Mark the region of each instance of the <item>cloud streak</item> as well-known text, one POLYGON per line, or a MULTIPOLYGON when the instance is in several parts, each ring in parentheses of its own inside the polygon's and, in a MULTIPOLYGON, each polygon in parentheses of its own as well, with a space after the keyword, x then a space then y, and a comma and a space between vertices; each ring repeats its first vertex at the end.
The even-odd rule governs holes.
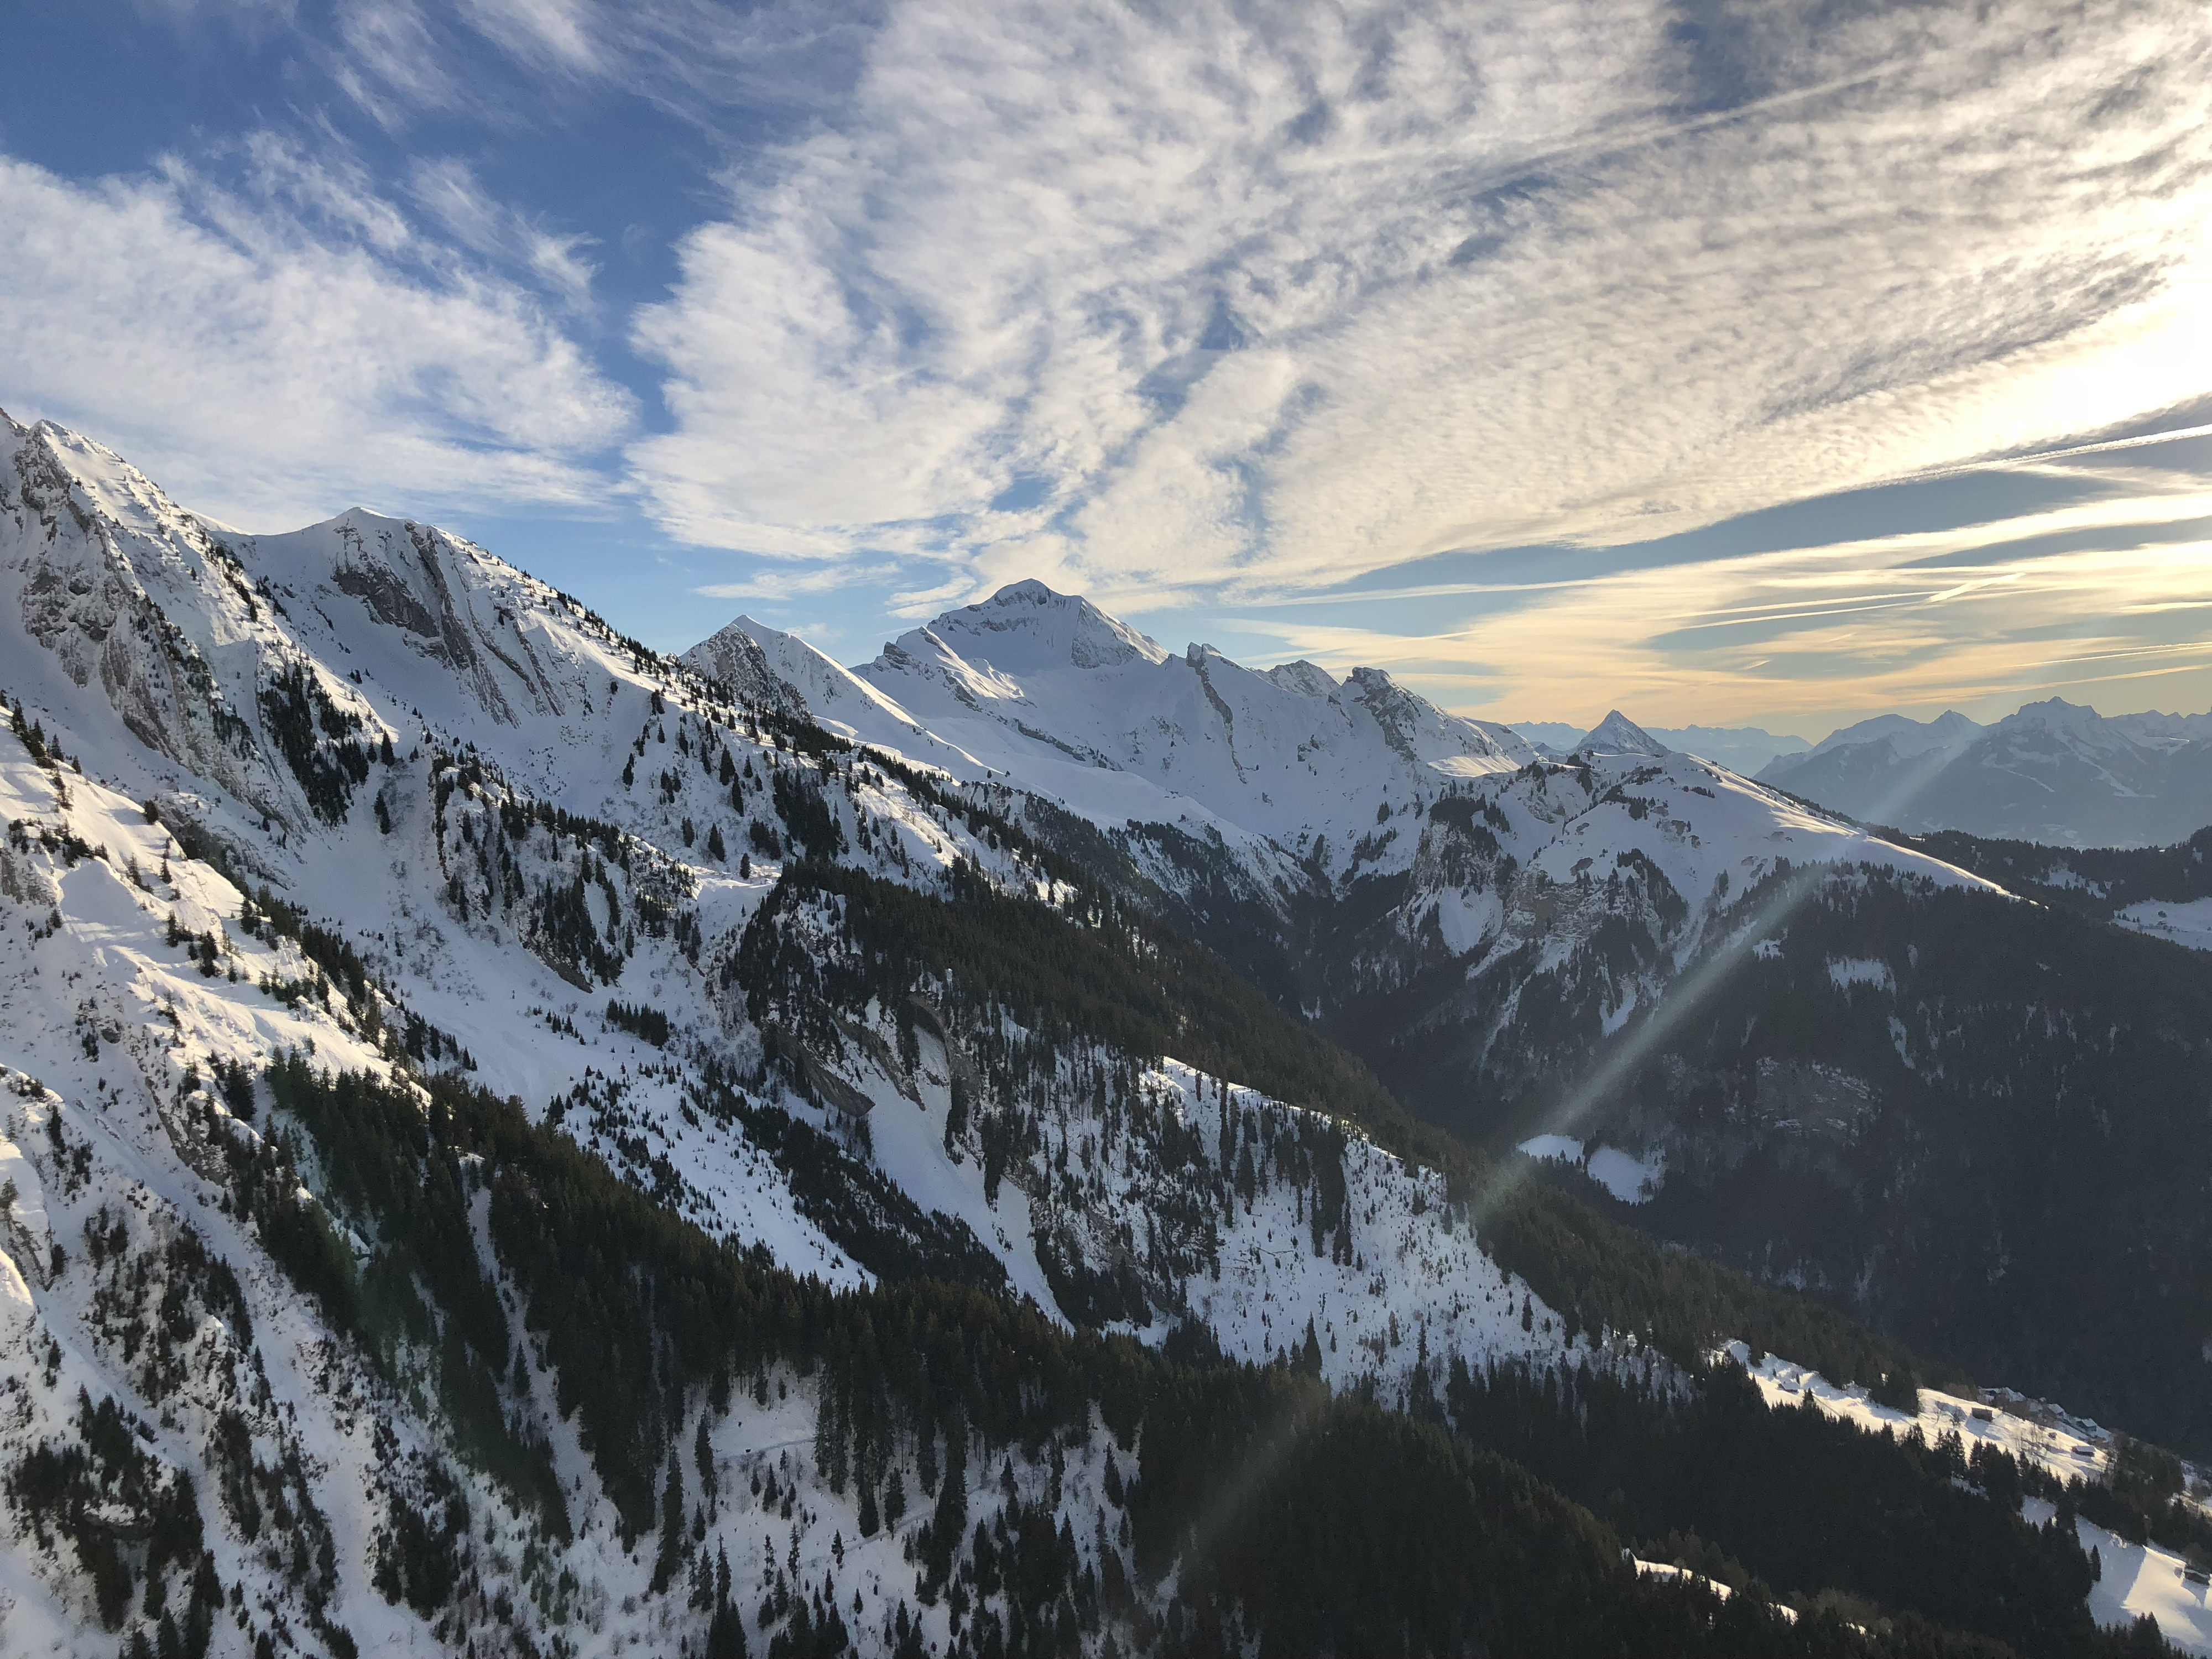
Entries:
POLYGON ((1652 721, 1729 723, 1756 716, 1813 737, 1874 708, 1935 714, 1952 705, 1984 717, 2008 712, 2027 696, 2063 689, 2121 708, 2138 706, 2136 680, 2166 678, 2191 708, 2212 695, 2212 648, 2201 614, 2212 602, 2212 483, 2183 477, 2156 490, 2116 475, 2110 495, 1962 528, 1676 562, 1465 600, 1490 607, 1454 623, 1438 623, 1432 608, 1407 631, 1346 622, 1334 602, 1306 600, 1310 620, 1287 605, 1224 616, 1237 630, 1340 669, 1363 662, 1395 669, 1448 704, 1504 714, 1593 721, 1612 706, 1644 709, 1652 721))

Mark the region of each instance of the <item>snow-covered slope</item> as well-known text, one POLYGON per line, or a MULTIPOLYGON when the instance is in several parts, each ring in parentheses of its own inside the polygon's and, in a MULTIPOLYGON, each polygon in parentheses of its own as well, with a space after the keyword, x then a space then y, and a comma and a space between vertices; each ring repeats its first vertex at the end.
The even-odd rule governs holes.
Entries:
MULTIPOLYGON (((1915 1411, 1882 1406, 1863 1388, 1839 1384, 1776 1354, 1755 1355, 1741 1341, 1727 1344, 1726 1353, 1747 1369, 1763 1400, 1774 1409, 1811 1409, 1874 1434, 1918 1434, 1930 1445, 1954 1440, 1966 1461, 1984 1448, 2061 1480, 2111 1475, 2117 1441, 2112 1432, 2093 1421, 2077 1419, 2059 1407, 2000 1389, 1969 1397, 1927 1388, 1917 1390, 1915 1411)), ((2161 1637, 2185 1653, 2212 1656, 2212 1597, 2190 1573, 2203 1571, 2181 1554, 2144 1541, 2130 1541, 2077 1516, 2074 1520, 2081 1549, 2094 1552, 2101 1572, 2088 1597, 2093 1614, 2100 1626, 2126 1631, 2145 1616, 2155 1619, 2161 1637)), ((2030 1525, 2047 1526, 2057 1513, 2049 1499, 2030 1497, 2021 1506, 2030 1525)))
POLYGON ((1978 835, 2080 846, 2155 846, 2179 841, 2212 821, 2212 716, 2137 714, 2110 718, 2054 696, 1983 728, 1954 711, 1925 724, 1890 714, 1838 731, 1807 754, 1779 757, 1759 773, 1761 779, 1863 819, 1916 831, 1954 829, 1978 835))
POLYGON ((1428 1056, 1397 1082, 1466 1132, 1580 1133, 1574 1122, 1488 1121, 1449 1103, 1511 1096, 1540 1078, 1570 1079, 1598 1060, 1604 1045, 1638 1016, 1659 1017, 1692 966, 1778 926, 1768 890, 1793 891, 1806 878, 1872 871, 1911 883, 2000 893, 1994 884, 1924 854, 1900 848, 1690 755, 1648 752, 1657 744, 1621 720, 1600 750, 1483 781, 1439 800, 1409 833, 1415 849, 1405 884, 1387 915, 1343 943, 1330 970, 1333 995, 1352 1010, 1390 1009, 1374 1040, 1386 1052, 1428 1056))
POLYGON ((2144 900, 2117 910, 2112 919, 2118 925, 2150 936, 2166 939, 2198 951, 2212 951, 2212 897, 2182 901, 2144 900))
POLYGON ((1669 752, 1621 720, 1603 748, 1579 748, 1573 764, 1541 765, 1470 788, 1440 803, 1420 828, 1409 890, 1398 913, 1408 934, 1433 926, 1453 953, 1484 955, 1536 940, 1554 957, 1572 950, 1599 917, 1617 912, 1626 883, 1632 905, 1650 911, 1671 961, 1684 960, 1703 938, 1704 920, 1782 865, 1869 865, 1994 891, 1995 885, 1925 854, 1901 848, 1688 755, 1669 752))
MULTIPOLYGON (((144 1449, 94 1475, 129 1486, 125 1533, 180 1504, 200 1544, 132 1565, 131 1595, 156 1582, 189 1643, 243 1654, 267 1633, 323 1650, 561 1638, 574 1651, 698 1640, 709 1604, 646 1595, 653 1561, 624 1547, 591 1459, 551 1406, 554 1375, 518 1361, 575 1534, 556 1550, 542 1520, 461 1459, 440 1398, 356 1352, 270 1255, 267 1213, 248 1209, 237 1170, 268 1166, 313 1214, 325 1182, 312 1139, 254 1079, 273 1063, 392 1081, 448 1072, 508 1094, 675 1214, 825 1285, 867 1285, 884 1262, 916 1260, 1031 1299, 1064 1322, 1068 1285, 1107 1282, 1132 1240, 1146 1255, 1127 1311, 1148 1341, 1194 1318, 1232 1352, 1265 1359, 1315 1324, 1322 1372, 1395 1394, 1420 1356, 1559 1355, 1571 1346, 1559 1317, 1480 1251, 1435 1180, 1323 1119, 1182 1066, 1101 1049, 1093 1058, 1130 1090, 1060 1097, 1047 1135, 986 1169, 987 1109, 948 1133, 952 1055, 981 1034, 948 1023, 917 1075, 883 1068, 863 1043, 829 1062, 771 1048, 725 972, 747 925, 792 859, 805 854, 933 893, 956 871, 1007 891, 1053 891, 1013 831, 964 805, 954 780, 994 769, 916 732, 884 693, 781 638, 727 637, 690 669, 626 642, 575 602, 445 532, 356 511, 284 537, 213 530, 112 454, 60 428, 10 427, 0 478, 0 682, 18 735, 0 734, 1 1175, 14 1184, 0 1260, 0 1338, 12 1401, 0 1425, 0 1463, 98 1440, 106 1401, 144 1449), (466 1595, 416 1601, 396 1516, 438 1510, 448 1491, 467 1512, 466 1595), (1317 1136, 1335 1150, 1335 1231, 1325 1257, 1300 1232, 1318 1176, 1273 1158, 1317 1136), (844 749, 800 719, 812 709, 921 768, 844 749), (1150 1247, 1166 1193, 1187 1210, 1173 1252, 1150 1247), (1201 1133, 1225 1088, 1245 1139, 1201 1133), (1087 1146, 1080 1188, 1063 1185, 1071 1138, 1087 1146), (1238 1201, 1238 1149, 1258 1171, 1238 1201)), ((902 1578, 896 1532, 864 1548, 855 1510, 788 1448, 811 1430, 817 1402, 785 1376, 790 1405, 708 1423, 717 1462, 800 1497, 797 1555, 775 1582, 821 1573, 835 1532, 855 1626, 889 1650, 902 1578)), ((94 1534, 18 1505, 0 1553, 0 1611, 9 1652, 106 1650, 139 1614, 104 1600, 94 1534)), ((742 1562, 784 1554, 792 1508, 738 1504, 709 1546, 742 1562)), ((331 1212, 365 1264, 377 1243, 331 1212)))
MULTIPOLYGON (((1127 921, 1029 839, 1036 799, 1127 832, 1178 825, 1287 914, 1297 902, 1374 891, 1379 920, 1344 965, 1352 978, 1424 960, 1438 941, 1468 969, 1570 955, 1608 915, 1656 917, 1668 954, 1607 981, 1608 1017, 1661 992, 1724 894, 1783 860, 1949 870, 1668 749, 1618 720, 1571 765, 1547 765, 1510 732, 1455 719, 1357 671, 1342 683, 1307 664, 1252 672, 1213 653, 1171 654, 1080 601, 1019 584, 849 670, 743 619, 678 661, 623 638, 578 603, 463 538, 352 510, 283 536, 246 537, 199 519, 120 459, 54 426, 0 428, 0 1644, 9 1652, 731 1651, 734 1602, 757 1642, 834 1627, 863 1652, 948 1650, 969 1595, 907 1580, 963 1522, 1034 1528, 1039 1510, 1069 1583, 1121 1581, 1134 1617, 1113 1445, 1097 1417, 998 1444, 971 1507, 933 1543, 920 1496, 943 1474, 935 1428, 877 1442, 864 1483, 843 1466, 854 1395, 811 1358, 684 1380, 668 1349, 632 1354, 635 1401, 660 1419, 637 1468, 588 1401, 606 1356, 562 1350, 560 1309, 526 1279, 515 1205, 608 1173, 694 1231, 669 1246, 785 1271, 762 1299, 821 1310, 904 1277, 964 1281, 1035 1322, 1118 1329, 1284 1361, 1386 1402, 1432 1402, 1454 1362, 1588 1360, 1601 1369, 1637 1352, 1632 1339, 1580 1328, 1493 1258, 1437 1173, 1412 1165, 1291 1085, 1199 1071, 1152 1040, 1121 1047, 1061 1009, 1030 1029, 971 959, 878 984, 881 958, 852 945, 854 908, 870 894, 963 915, 1014 897, 1055 951, 1127 921), (809 1002, 801 974, 755 971, 780 938, 866 991, 809 1002), (393 1115, 376 1144, 333 1133, 318 1090, 393 1115), (450 1228, 433 1254, 406 1231, 419 1186, 450 1228)), ((1220 1045, 1200 1010, 1152 1028, 1220 1045)))

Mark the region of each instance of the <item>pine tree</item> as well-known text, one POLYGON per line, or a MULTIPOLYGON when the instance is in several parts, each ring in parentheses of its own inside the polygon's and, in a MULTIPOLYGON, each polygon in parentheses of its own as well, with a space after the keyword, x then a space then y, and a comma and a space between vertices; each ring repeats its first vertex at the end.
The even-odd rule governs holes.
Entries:
POLYGON ((957 1416, 947 1425, 945 1467, 928 1533, 927 1564, 932 1584, 942 1584, 949 1574, 953 1558, 961 1545, 967 1518, 967 1501, 965 1431, 957 1416))
POLYGON ((711 1504, 718 1498, 718 1485, 707 1414, 702 1412, 696 1437, 694 1451, 696 1466, 698 1470, 702 1496, 711 1504))
POLYGON ((743 1617, 725 1598, 718 1605, 709 1624, 704 1647, 704 1659, 746 1659, 747 1650, 743 1617))
POLYGON ((685 1521, 680 1456, 675 1448, 671 1448, 663 1499, 663 1521, 659 1549, 652 1582, 653 1594, 665 1593, 681 1562, 685 1521))

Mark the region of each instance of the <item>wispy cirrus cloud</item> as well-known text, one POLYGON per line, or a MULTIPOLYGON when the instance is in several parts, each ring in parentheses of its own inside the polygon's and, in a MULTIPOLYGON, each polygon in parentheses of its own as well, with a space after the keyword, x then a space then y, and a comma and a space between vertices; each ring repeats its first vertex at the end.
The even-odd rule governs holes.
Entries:
POLYGON ((579 307, 588 301, 596 267, 586 252, 594 240, 585 234, 556 232, 485 191, 470 164, 456 157, 419 160, 413 168, 408 188, 413 198, 462 246, 486 258, 513 263, 532 272, 544 287, 579 307))
POLYGON ((878 563, 800 566, 766 569, 744 580, 706 584, 690 590, 698 596, 720 599, 782 602, 836 592, 847 588, 891 581, 900 574, 897 565, 878 563))
POLYGON ((0 396, 92 427, 227 517, 322 511, 364 495, 477 514, 614 502, 672 629, 708 597, 815 615, 854 639, 1033 574, 1178 634, 1192 616, 1263 649, 1364 650, 1463 707, 1565 711, 1645 690, 1659 719, 1771 717, 1851 699, 1979 695, 2063 655, 2165 650, 2205 614, 2154 501, 2187 492, 2136 477, 2068 492, 2048 484, 2143 452, 2045 453, 2212 414, 2212 21, 2181 0, 1998 0, 1977 9, 1625 0, 1184 6, 900 0, 138 0, 165 39, 252 48, 240 87, 284 88, 286 137, 191 129, 149 175, 75 176, 19 166, 0 188, 0 396), (1967 523, 1922 516, 1929 483, 1996 478, 2015 493, 1967 523), (1956 532, 1934 567, 1899 578, 1888 534, 1956 532), (1791 502, 1838 524, 1767 534, 1791 502), (2098 502, 2065 526, 2037 515, 2098 502))
POLYGON ((1559 3, 1522 8, 1182 9, 1149 15, 1114 5, 972 10, 922 0, 890 10, 848 104, 817 132, 732 170, 730 216, 686 238, 676 292, 640 318, 637 344, 664 365, 673 428, 633 449, 637 482, 673 534, 707 544, 830 558, 866 545, 939 559, 977 586, 1027 573, 1111 595, 1175 584, 1230 592, 1326 583, 1449 548, 1639 540, 1786 501, 2096 429, 2203 392, 2207 212, 2212 195, 2212 30, 2189 8, 2087 8, 2056 29, 2043 6, 1887 10, 1833 23, 1811 8, 1761 8, 1687 43, 1673 7, 1559 3))
MULTIPOLYGON (((526 131, 552 106, 567 113, 590 107, 593 97, 641 100, 678 117, 732 156, 746 152, 778 118, 822 112, 851 88, 862 58, 891 0, 761 0, 739 7, 713 0, 463 0, 441 6, 417 0, 338 0, 300 37, 327 79, 347 100, 391 134, 404 134, 427 118, 460 116, 491 131, 526 131)), ((296 12, 295 0, 140 0, 182 25, 221 10, 242 26, 253 15, 296 12)))

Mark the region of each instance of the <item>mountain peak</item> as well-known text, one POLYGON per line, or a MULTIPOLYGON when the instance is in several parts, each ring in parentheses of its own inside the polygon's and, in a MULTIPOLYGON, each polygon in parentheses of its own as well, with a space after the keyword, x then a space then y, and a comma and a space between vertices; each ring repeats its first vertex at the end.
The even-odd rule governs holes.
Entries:
POLYGON ((1615 753, 1637 753, 1662 757, 1670 752, 1666 745, 1636 725, 1616 708, 1575 744, 1576 750, 1601 754, 1615 753))
POLYGON ((1954 708, 1925 723, 1899 714, 1881 714, 1834 731, 1813 747, 1807 758, 1838 749, 1887 739, 1896 756, 1905 759, 1939 748, 1963 744, 1984 728, 1954 708))
POLYGON ((805 702, 771 661, 762 641, 763 635, 780 645, 786 637, 742 614, 714 634, 682 653, 683 659, 723 684, 745 702, 792 714, 805 713, 805 702))
POLYGON ((1134 661, 1164 662, 1170 654, 1147 636, 1081 597, 1060 593, 1035 578, 1004 585, 986 600, 942 614, 926 631, 960 656, 981 659, 1000 671, 1018 674, 1071 667, 1087 669, 1114 666, 1134 661))
POLYGON ((2009 723, 2076 730, 2092 728, 2105 724, 2104 718, 2091 706, 2072 704, 2055 695, 2048 699, 2024 703, 2008 720, 2009 723))
POLYGON ((1304 696, 1325 699, 1338 688, 1338 682, 1319 665, 1303 659, 1277 665, 1264 672, 1263 677, 1279 688, 1304 696))
MULTIPOLYGON (((1018 604, 1045 605, 1066 601, 1073 596, 1060 594, 1037 579, 1030 578, 1004 585, 994 592, 986 603, 994 605, 1009 606, 1018 604)), ((1077 598, 1076 603, 1085 603, 1077 598)))

